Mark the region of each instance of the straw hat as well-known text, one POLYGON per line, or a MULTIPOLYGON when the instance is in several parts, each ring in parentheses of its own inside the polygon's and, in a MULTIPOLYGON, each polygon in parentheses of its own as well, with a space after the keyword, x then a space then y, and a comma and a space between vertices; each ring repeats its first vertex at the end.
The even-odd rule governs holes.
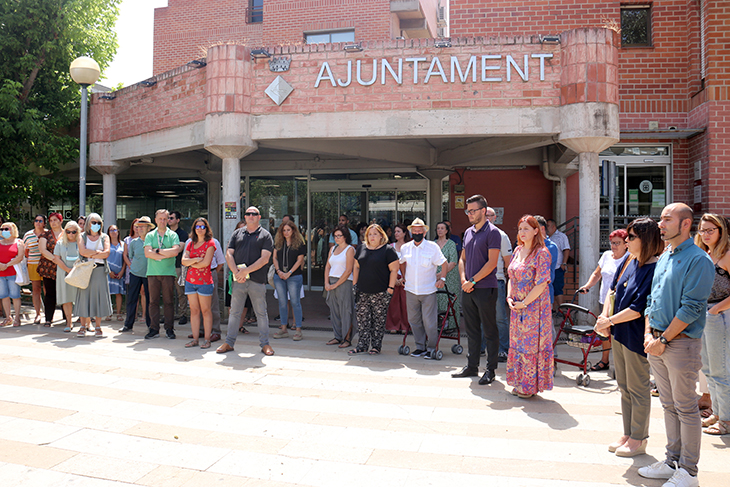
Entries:
POLYGON ((424 228, 424 232, 428 232, 429 228, 429 226, 424 223, 420 218, 415 218, 417 219, 413 220, 412 224, 407 227, 409 232, 411 232, 413 227, 422 227, 424 228))
POLYGON ((136 223, 137 224, 144 224, 153 227, 155 226, 155 224, 151 222, 151 220, 149 216, 141 216, 136 223))

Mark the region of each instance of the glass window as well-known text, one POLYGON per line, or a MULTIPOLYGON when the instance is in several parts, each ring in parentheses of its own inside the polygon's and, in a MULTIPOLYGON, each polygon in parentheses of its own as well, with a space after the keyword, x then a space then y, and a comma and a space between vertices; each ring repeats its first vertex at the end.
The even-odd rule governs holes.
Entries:
POLYGON ((258 23, 263 22, 263 0, 249 0, 248 19, 248 23, 258 23))
POLYGON ((305 39, 307 44, 342 42, 355 42, 355 35, 354 30, 350 31, 321 32, 317 33, 305 34, 305 39))
POLYGON ((621 9, 621 29, 622 47, 651 46, 651 7, 648 5, 634 5, 630 6, 623 6, 621 9))

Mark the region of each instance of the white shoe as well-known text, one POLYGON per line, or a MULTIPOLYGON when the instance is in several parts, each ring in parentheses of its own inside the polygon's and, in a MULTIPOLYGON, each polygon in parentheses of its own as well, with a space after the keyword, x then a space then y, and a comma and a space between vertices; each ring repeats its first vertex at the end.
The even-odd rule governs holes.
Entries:
POLYGON ((666 462, 662 460, 650 465, 645 466, 638 469, 639 475, 645 478, 656 479, 668 479, 672 478, 677 470, 677 463, 674 461, 675 468, 670 467, 666 462))
POLYGON ((662 487, 699 487, 699 482, 697 476, 692 476, 683 468, 677 468, 674 474, 662 487))

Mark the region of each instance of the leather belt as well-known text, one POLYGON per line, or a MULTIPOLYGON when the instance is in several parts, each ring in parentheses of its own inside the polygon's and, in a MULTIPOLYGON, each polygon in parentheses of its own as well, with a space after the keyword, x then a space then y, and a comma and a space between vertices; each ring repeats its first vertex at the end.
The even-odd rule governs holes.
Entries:
MULTIPOLYGON (((662 335, 665 330, 660 330, 653 328, 650 329, 652 335, 654 338, 658 338, 662 335)), ((689 337, 686 333, 681 333, 674 337, 677 338, 689 338, 689 337)))

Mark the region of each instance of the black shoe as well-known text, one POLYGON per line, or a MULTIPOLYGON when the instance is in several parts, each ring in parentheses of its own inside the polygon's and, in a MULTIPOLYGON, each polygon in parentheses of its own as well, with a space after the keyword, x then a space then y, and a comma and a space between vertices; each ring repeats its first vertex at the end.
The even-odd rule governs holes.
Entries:
POLYGON ((482 350, 481 352, 480 350, 480 356, 486 356, 486 350, 482 350))
POLYGON ((153 330, 149 329, 151 330, 146 334, 144 338, 147 339, 159 338, 159 330, 153 330))
POLYGON ((421 357, 425 355, 426 354, 426 350, 418 349, 411 353, 412 358, 413 357, 421 357))
POLYGON ((490 384, 495 381, 496 377, 496 373, 495 370, 488 369, 478 381, 479 385, 485 385, 490 384))
POLYGON ((164 317, 160 317, 159 323, 162 324, 166 323, 165 322, 165 321, 164 317))
POLYGON ((176 336, 173 330, 167 330, 166 333, 167 338, 170 339, 176 339, 176 336))
POLYGON ((498 362, 503 363, 507 362, 508 358, 508 353, 506 352, 499 352, 498 355, 498 362))
POLYGON ((423 358, 427 360, 435 360, 436 358, 436 351, 434 350, 430 351, 428 351, 423 354, 423 358))
POLYGON ((469 366, 465 366, 461 371, 452 374, 453 379, 454 378, 473 377, 478 377, 478 370, 475 368, 470 368, 469 366))
POLYGON ((120 328, 120 333, 131 332, 133 331, 133 328, 131 327, 124 326, 121 330, 120 328))
POLYGON ((188 323, 188 318, 185 316, 181 316, 178 321, 179 326, 180 325, 184 325, 188 323))

